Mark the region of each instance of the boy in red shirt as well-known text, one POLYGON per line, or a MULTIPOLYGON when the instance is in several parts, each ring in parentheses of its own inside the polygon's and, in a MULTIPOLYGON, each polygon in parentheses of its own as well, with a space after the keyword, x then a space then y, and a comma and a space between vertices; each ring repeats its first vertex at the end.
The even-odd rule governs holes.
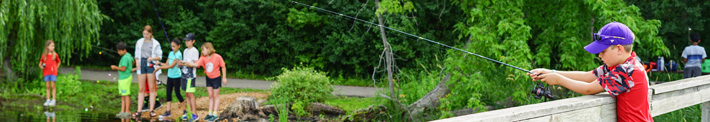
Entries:
POLYGON ((637 58, 636 53, 632 51, 633 45, 634 35, 628 27, 621 23, 615 22, 611 22, 601 28, 598 32, 594 34, 594 41, 585 47, 585 50, 593 54, 597 54, 605 64, 593 70, 585 72, 581 71, 559 71, 544 69, 536 69, 527 74, 534 80, 539 80, 551 85, 561 85, 569 89, 578 93, 587 95, 599 93, 606 90, 612 97, 616 98, 616 103, 617 121, 621 122, 630 121, 634 122, 645 121, 653 121, 649 111, 648 94, 648 80, 646 72, 639 60, 637 58))
POLYGON ((56 104, 56 90, 55 83, 57 80, 57 71, 60 65, 61 61, 59 57, 55 51, 55 45, 53 41, 51 40, 47 40, 45 44, 44 50, 41 57, 39 64, 39 66, 43 71, 44 80, 46 85, 46 91, 47 93, 46 98, 46 102, 42 105, 47 106, 55 106, 56 104), (52 96, 52 99, 50 99, 50 96, 52 96), (50 90, 52 91, 50 95, 50 90))

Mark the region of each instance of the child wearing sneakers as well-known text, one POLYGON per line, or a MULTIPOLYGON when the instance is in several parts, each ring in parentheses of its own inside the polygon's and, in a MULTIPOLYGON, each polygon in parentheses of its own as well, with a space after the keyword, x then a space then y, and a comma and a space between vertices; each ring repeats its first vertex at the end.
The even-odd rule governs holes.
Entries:
POLYGON ((624 24, 616 22, 611 22, 602 27, 598 32, 594 34, 594 41, 583 48, 591 54, 597 54, 604 64, 594 70, 588 71, 560 71, 544 69, 535 69, 528 74, 534 81, 539 80, 551 85, 560 85, 578 93, 587 95, 600 93, 606 90, 612 97, 616 98, 616 107, 617 121, 623 122, 628 121, 638 122, 642 121, 647 122, 653 122, 650 112, 648 98, 648 92, 649 84, 645 70, 637 58, 636 53, 632 51, 635 36, 631 30, 624 24))
POLYGON ((191 67, 203 67, 205 71, 204 71, 207 76, 206 81, 207 90, 209 95, 209 114, 205 117, 204 121, 214 121, 219 118, 217 113, 220 100, 219 95, 219 89, 222 85, 227 83, 226 74, 226 66, 223 59, 221 55, 215 53, 215 50, 212 43, 208 42, 201 45, 202 52, 202 56, 197 62, 193 63, 187 63, 184 65, 191 67), (220 76, 220 68, 222 73, 220 76))
POLYGON ((116 46, 116 47, 118 54, 122 56, 119 62, 119 66, 113 65, 111 65, 111 70, 117 70, 118 72, 119 77, 118 84, 118 89, 119 93, 121 96, 121 112, 118 114, 116 114, 117 117, 122 118, 129 118, 130 116, 130 87, 132 80, 132 71, 129 69, 133 69, 133 62, 134 58, 131 54, 127 52, 126 47, 127 47, 126 43, 122 42, 119 42, 116 46))
POLYGON ((44 80, 46 85, 46 102, 42 105, 47 106, 55 106, 56 104, 56 88, 55 83, 57 80, 57 71, 61 63, 61 61, 59 57, 55 51, 55 43, 51 40, 47 40, 45 43, 44 51, 43 51, 39 64, 39 66, 43 71, 44 80), (50 99, 50 96, 52 96, 52 99, 50 99), (50 93, 51 90, 51 95, 50 93))
MULTIPOLYGON (((186 100, 189 107, 192 113, 192 120, 197 120, 200 118, 195 114, 196 110, 196 105, 194 93, 195 91, 196 68, 191 68, 182 64, 189 63, 193 63, 198 61, 200 55, 198 50, 194 47, 195 39, 195 35, 192 33, 188 33, 183 40, 185 41, 186 48, 183 52, 183 58, 182 62, 178 64, 181 68, 182 75, 181 82, 182 86, 181 89, 185 91, 186 100)), ((182 120, 188 120, 187 113, 187 106, 182 117, 182 120)))
POLYGON ((181 104, 184 100, 180 93, 180 88, 181 84, 180 82, 181 76, 181 72, 177 65, 176 64, 182 60, 183 56, 181 52, 179 51, 180 47, 180 44, 182 40, 178 38, 174 38, 171 43, 171 47, 172 51, 170 52, 169 53, 168 59, 166 63, 160 63, 159 67, 156 68, 154 72, 156 72, 162 69, 168 69, 167 77, 168 77, 166 90, 167 96, 167 110, 164 114, 159 116, 160 119, 168 117, 172 116, 171 115, 171 103, 173 99, 172 98, 172 92, 175 91, 175 95, 181 104))

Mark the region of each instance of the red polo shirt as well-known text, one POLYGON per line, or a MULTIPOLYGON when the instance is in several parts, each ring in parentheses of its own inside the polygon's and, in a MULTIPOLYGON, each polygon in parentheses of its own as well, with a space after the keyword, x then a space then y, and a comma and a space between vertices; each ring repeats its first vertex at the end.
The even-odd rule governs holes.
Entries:
POLYGON ((635 52, 632 52, 630 57, 622 64, 610 67, 603 65, 592 71, 597 78, 598 78, 599 84, 611 95, 616 98, 617 122, 652 122, 653 120, 650 114, 648 99, 648 78, 645 70, 643 66, 636 58, 635 52))

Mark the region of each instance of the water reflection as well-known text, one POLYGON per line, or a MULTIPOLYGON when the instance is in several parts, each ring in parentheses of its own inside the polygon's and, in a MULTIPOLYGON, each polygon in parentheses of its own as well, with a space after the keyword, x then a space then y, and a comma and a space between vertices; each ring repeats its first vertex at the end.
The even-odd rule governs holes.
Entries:
POLYGON ((56 118, 55 114, 56 116, 55 112, 51 111, 53 112, 45 111, 44 113, 46 117, 46 121, 49 122, 50 122, 50 118, 51 120, 51 122, 56 122, 56 118))
POLYGON ((42 121, 51 122, 120 122, 165 122, 182 121, 178 119, 165 119, 161 120, 157 117, 150 117, 146 116, 139 118, 129 118, 117 117, 113 114, 108 112, 102 111, 94 111, 90 110, 86 111, 83 108, 79 109, 54 109, 52 110, 39 107, 16 108, 12 108, 4 107, 0 106, 0 122, 4 121, 13 122, 38 122, 42 121))

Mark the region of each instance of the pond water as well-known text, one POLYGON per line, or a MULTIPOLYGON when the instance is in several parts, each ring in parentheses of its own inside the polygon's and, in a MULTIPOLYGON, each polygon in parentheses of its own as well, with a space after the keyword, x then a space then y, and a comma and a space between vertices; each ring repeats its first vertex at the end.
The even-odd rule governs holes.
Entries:
POLYGON ((78 105, 73 105, 70 103, 64 103, 60 101, 57 102, 57 106, 53 107, 46 107, 42 106, 44 99, 37 96, 25 96, 21 97, 5 99, 0 98, 0 121, 15 122, 92 122, 125 122, 132 121, 130 122, 139 121, 161 121, 156 117, 152 118, 128 119, 122 119, 115 116, 119 109, 117 108, 106 108, 99 106, 92 108, 94 109, 88 108, 78 107, 78 105))

